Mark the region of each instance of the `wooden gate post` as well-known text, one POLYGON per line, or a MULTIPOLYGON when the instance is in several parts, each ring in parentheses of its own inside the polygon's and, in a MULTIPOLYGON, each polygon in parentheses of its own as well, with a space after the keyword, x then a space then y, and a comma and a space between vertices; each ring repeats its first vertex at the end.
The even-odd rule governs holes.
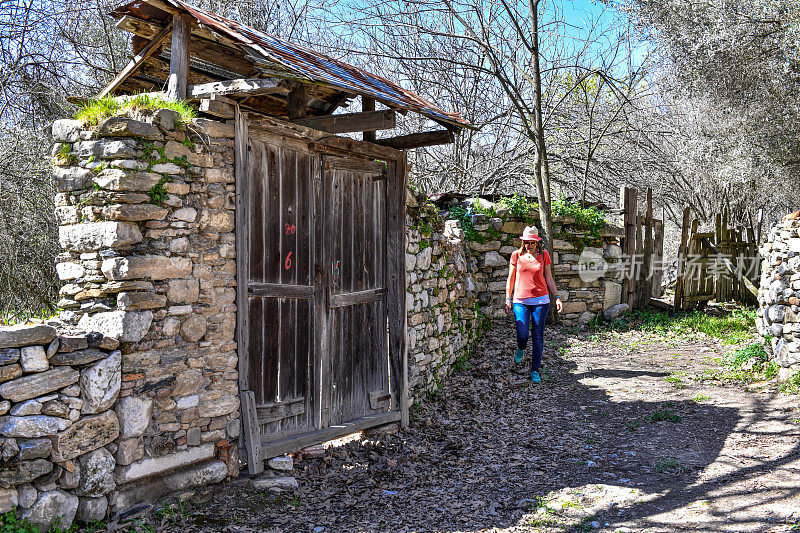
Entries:
POLYGON ((681 237, 678 255, 678 259, 676 285, 673 305, 676 311, 682 309, 685 263, 687 255, 687 243, 690 221, 690 208, 686 207, 683 212, 683 216, 681 230, 681 237))

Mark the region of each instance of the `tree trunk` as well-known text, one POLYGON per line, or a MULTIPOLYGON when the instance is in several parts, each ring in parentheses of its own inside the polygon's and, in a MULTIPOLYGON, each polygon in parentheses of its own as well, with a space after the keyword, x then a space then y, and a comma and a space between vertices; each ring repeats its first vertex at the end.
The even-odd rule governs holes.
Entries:
POLYGON ((551 210, 551 199, 549 167, 545 141, 542 111, 542 93, 539 51, 538 16, 538 7, 540 0, 529 0, 532 32, 534 94, 535 98, 534 113, 534 131, 536 139, 535 175, 537 190, 540 219, 545 240, 545 247, 552 255, 553 237, 553 228, 551 210))

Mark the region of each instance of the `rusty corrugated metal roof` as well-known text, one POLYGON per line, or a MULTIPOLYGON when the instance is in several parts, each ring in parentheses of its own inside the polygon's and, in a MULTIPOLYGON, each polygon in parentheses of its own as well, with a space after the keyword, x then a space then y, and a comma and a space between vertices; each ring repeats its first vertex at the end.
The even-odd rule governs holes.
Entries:
MULTIPOLYGON (((179 0, 160 0, 187 13, 212 30, 250 47, 262 55, 264 60, 274 66, 274 75, 278 77, 283 70, 294 77, 340 89, 345 92, 369 96, 387 105, 414 111, 433 119, 462 127, 471 127, 458 113, 446 112, 419 96, 386 79, 320 53, 287 41, 179 0)), ((142 4, 149 4, 147 0, 138 0, 118 7, 111 13, 115 16, 129 15, 140 16, 142 4)), ((149 5, 158 8, 157 3, 149 5)))

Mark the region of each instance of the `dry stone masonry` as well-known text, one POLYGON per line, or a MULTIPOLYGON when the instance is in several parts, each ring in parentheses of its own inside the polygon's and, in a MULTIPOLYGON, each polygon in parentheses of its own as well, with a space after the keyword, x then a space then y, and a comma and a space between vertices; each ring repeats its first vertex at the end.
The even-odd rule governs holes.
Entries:
MULTIPOLYGON (((409 373, 409 386, 415 400, 419 400, 428 392, 435 390, 459 356, 468 355, 488 318, 504 318, 505 291, 510 256, 520 245, 519 237, 526 226, 532 223, 513 218, 506 210, 497 209, 497 217, 489 218, 482 214, 472 215, 469 235, 458 220, 445 220, 437 210, 422 197, 409 191, 407 219, 408 236, 406 254, 409 373)), ((583 244, 585 231, 571 219, 557 218, 554 222, 553 263, 553 272, 564 306, 560 319, 566 324, 586 324, 599 314, 627 306, 621 303, 622 285, 619 280, 622 250, 619 244, 621 229, 608 223, 591 247, 583 244), (596 279, 585 281, 580 276, 580 257, 583 252, 607 261, 607 271, 596 279)))
MULTIPOLYGON (((177 113, 164 109, 154 112, 109 118, 93 129, 71 120, 56 121, 52 131, 59 157, 54 171, 58 192, 56 200, 60 243, 64 251, 58 258, 57 273, 62 282, 61 297, 62 319, 85 331, 96 332, 120 342, 117 395, 111 393, 109 368, 98 368, 93 379, 66 374, 58 367, 50 380, 70 381, 92 395, 83 401, 82 412, 88 416, 66 428, 51 428, 58 435, 76 433, 62 444, 53 436, 54 458, 71 462, 84 450, 74 444, 90 432, 102 432, 113 417, 116 442, 108 456, 92 458, 93 464, 112 464, 114 489, 109 511, 118 513, 147 500, 151 501, 176 490, 218 481, 239 473, 235 444, 240 432, 236 346, 234 341, 236 272, 234 226, 233 124, 201 119, 185 123, 177 113)), ((47 363, 47 358, 33 352, 19 357, 18 369, 33 372, 47 363)), ((62 356, 71 364, 82 365, 88 353, 62 356)), ((8 391, 10 402, 22 401, 14 391, 8 391)))
POLYGON ((82 333, 58 323, 59 329, 49 324, 0 327, 0 450, 0 514, 17 508, 22 517, 47 529, 58 521, 66 528, 76 518, 86 523, 106 517, 109 504, 108 497, 116 487, 115 471, 120 427, 117 415, 112 408, 120 394, 122 357, 117 340, 95 332, 82 333))
POLYGON ((764 337, 767 351, 773 361, 779 365, 779 379, 785 380, 800 370, 800 220, 787 217, 771 228, 759 250, 762 260, 756 327, 760 335, 764 337))

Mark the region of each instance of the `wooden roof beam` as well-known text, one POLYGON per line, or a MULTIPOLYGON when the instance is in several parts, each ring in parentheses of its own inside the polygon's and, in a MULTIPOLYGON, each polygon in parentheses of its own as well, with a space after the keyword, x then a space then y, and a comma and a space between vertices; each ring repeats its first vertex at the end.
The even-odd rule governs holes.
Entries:
POLYGON ((283 80, 276 78, 268 78, 264 79, 254 78, 252 79, 242 79, 230 80, 194 85, 188 87, 187 92, 187 99, 191 100, 207 98, 213 95, 226 96, 253 96, 258 95, 288 93, 291 89, 284 84, 282 85, 283 80))
POLYGON ((393 148, 397 150, 406 150, 429 146, 448 144, 454 142, 454 137, 453 132, 446 130, 436 130, 434 131, 424 132, 377 140, 376 144, 393 148))
POLYGON ((116 89, 130 76, 138 70, 141 66, 161 45, 171 33, 172 29, 172 24, 165 26, 158 34, 156 34, 150 42, 142 48, 113 80, 98 94, 98 98, 102 98, 108 95, 116 89))
POLYGON ((296 119, 291 122, 299 124, 318 130, 330 133, 371 132, 387 129, 392 129, 396 127, 396 119, 394 111, 389 110, 358 113, 352 113, 300 119, 296 119))

